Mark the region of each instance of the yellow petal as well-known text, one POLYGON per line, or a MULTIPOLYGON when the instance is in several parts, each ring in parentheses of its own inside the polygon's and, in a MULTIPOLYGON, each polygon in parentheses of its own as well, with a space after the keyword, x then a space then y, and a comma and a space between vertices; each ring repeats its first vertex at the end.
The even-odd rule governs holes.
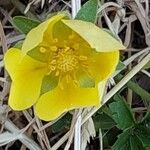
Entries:
POLYGON ((102 82, 102 86, 100 82, 99 88, 79 88, 73 88, 72 85, 68 84, 64 89, 62 89, 58 87, 53 90, 42 95, 35 106, 35 112, 37 116, 41 119, 46 121, 53 120, 60 116, 63 113, 69 110, 71 110, 77 108, 93 106, 98 106, 100 103, 104 89, 105 82, 102 82), (98 89, 99 89, 99 93, 98 90, 98 89))
POLYGON ((87 22, 79 20, 62 20, 62 22, 72 29, 74 31, 79 34, 82 38, 88 42, 91 47, 96 49, 96 51, 100 52, 115 51, 121 49, 125 49, 125 47, 118 41, 106 32, 101 29, 95 25, 89 22, 87 22))
POLYGON ((26 53, 37 46, 44 41, 45 42, 51 42, 52 40, 52 31, 54 24, 64 17, 66 15, 62 14, 59 14, 55 16, 42 23, 33 29, 28 33, 26 38, 23 44, 22 49, 23 53, 26 53))
POLYGON ((95 77, 96 81, 101 81, 110 77, 115 70, 119 60, 119 52, 117 51, 113 51, 115 52, 111 52, 103 53, 105 52, 96 53, 93 55, 91 59, 92 59, 91 63, 89 65, 89 71, 92 76, 95 77))
POLYGON ((23 59, 21 59, 22 53, 19 49, 13 48, 9 50, 8 50, 5 55, 4 57, 4 61, 6 69, 10 75, 13 81, 12 82, 9 98, 9 106, 15 110, 22 110, 28 108, 34 104, 38 98, 40 93, 41 86, 42 80, 43 77, 46 72, 46 68, 44 63, 39 62, 33 59, 26 55, 23 59))

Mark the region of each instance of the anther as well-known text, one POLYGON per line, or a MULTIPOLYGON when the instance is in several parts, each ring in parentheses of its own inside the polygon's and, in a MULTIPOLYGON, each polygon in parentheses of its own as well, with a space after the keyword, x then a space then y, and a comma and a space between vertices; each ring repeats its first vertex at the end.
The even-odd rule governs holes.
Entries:
POLYGON ((39 48, 41 49, 39 49, 41 53, 45 53, 46 52, 46 48, 42 47, 39 48))
POLYGON ((51 46, 50 49, 51 51, 56 52, 57 50, 57 46, 51 46))
POLYGON ((75 87, 79 87, 79 81, 75 80, 73 80, 73 83, 75 87))
POLYGON ((63 50, 65 50, 66 53, 70 48, 71 47, 67 47, 63 50))
POLYGON ((57 68, 54 66, 50 65, 50 67, 49 67, 51 71, 53 71, 57 68))
POLYGON ((58 69, 55 74, 55 76, 59 76, 60 73, 58 69))
POLYGON ((54 59, 49 63, 52 64, 56 64, 58 62, 54 59))
POLYGON ((79 56, 79 60, 85 61, 86 59, 87 61, 87 56, 81 55, 79 56))
POLYGON ((67 73, 66 78, 67 83, 69 83, 71 80, 71 78, 69 74, 68 75, 67 73))

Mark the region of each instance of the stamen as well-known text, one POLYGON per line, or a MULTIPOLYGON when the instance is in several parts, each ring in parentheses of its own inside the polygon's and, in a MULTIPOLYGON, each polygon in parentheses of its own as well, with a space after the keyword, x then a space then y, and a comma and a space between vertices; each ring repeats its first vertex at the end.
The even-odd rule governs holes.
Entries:
POLYGON ((75 80, 73 80, 73 83, 75 87, 79 87, 79 81, 75 80))
POLYGON ((58 85, 62 91, 64 88, 63 83, 60 81, 59 80, 59 85, 58 85))
POLYGON ((56 52, 58 48, 56 47, 58 46, 51 46, 50 49, 51 51, 56 52))
POLYGON ((81 55, 79 56, 79 60, 83 61, 87 60, 87 56, 81 55))
POLYGON ((45 53, 47 51, 46 48, 42 47, 39 48, 41 49, 39 49, 41 53, 45 53))
POLYGON ((52 64, 56 64, 58 62, 54 59, 49 63, 52 64))
POLYGON ((71 80, 71 77, 68 73, 66 76, 66 80, 68 84, 71 80))
POLYGON ((67 47, 63 50, 65 50, 66 53, 70 48, 71 47, 67 47))
POLYGON ((53 71, 57 68, 55 66, 51 65, 50 64, 49 68, 52 72, 53 71))
POLYGON ((59 76, 60 73, 58 69, 55 74, 55 76, 59 76))

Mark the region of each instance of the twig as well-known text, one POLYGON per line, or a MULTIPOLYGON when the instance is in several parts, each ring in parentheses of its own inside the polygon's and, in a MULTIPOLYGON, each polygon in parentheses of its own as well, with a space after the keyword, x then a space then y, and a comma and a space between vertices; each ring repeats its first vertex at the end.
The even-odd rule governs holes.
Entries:
POLYGON ((7 120, 6 119, 4 126, 6 127, 4 128, 15 134, 18 133, 20 133, 20 137, 19 135, 20 138, 17 140, 19 140, 25 145, 27 145, 25 146, 31 150, 41 150, 41 149, 38 144, 24 134, 21 133, 20 132, 20 131, 11 121, 7 120))
POLYGON ((81 6, 81 0, 71 0, 72 10, 72 18, 75 18, 76 15, 79 10, 80 10, 81 6))
POLYGON ((0 36, 2 43, 3 53, 5 53, 8 48, 7 47, 7 43, 5 35, 2 24, 1 25, 1 20, 0 22, 0 36))

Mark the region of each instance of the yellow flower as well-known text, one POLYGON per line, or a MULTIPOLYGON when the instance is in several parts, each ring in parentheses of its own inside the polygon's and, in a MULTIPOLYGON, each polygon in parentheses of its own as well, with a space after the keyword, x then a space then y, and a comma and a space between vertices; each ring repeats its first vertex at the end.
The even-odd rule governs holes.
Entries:
POLYGON ((15 48, 10 48, 5 55, 4 60, 6 69, 11 76, 12 82, 9 99, 9 104, 12 109, 17 110, 24 110, 34 105, 36 115, 43 120, 48 121, 56 118, 64 112, 76 108, 92 106, 99 106, 104 89, 106 81, 114 71, 119 59, 119 49, 124 49, 124 46, 115 39, 98 27, 91 23, 78 20, 70 20, 64 19, 64 15, 59 14, 44 22, 29 32, 22 46, 22 50, 15 48))

